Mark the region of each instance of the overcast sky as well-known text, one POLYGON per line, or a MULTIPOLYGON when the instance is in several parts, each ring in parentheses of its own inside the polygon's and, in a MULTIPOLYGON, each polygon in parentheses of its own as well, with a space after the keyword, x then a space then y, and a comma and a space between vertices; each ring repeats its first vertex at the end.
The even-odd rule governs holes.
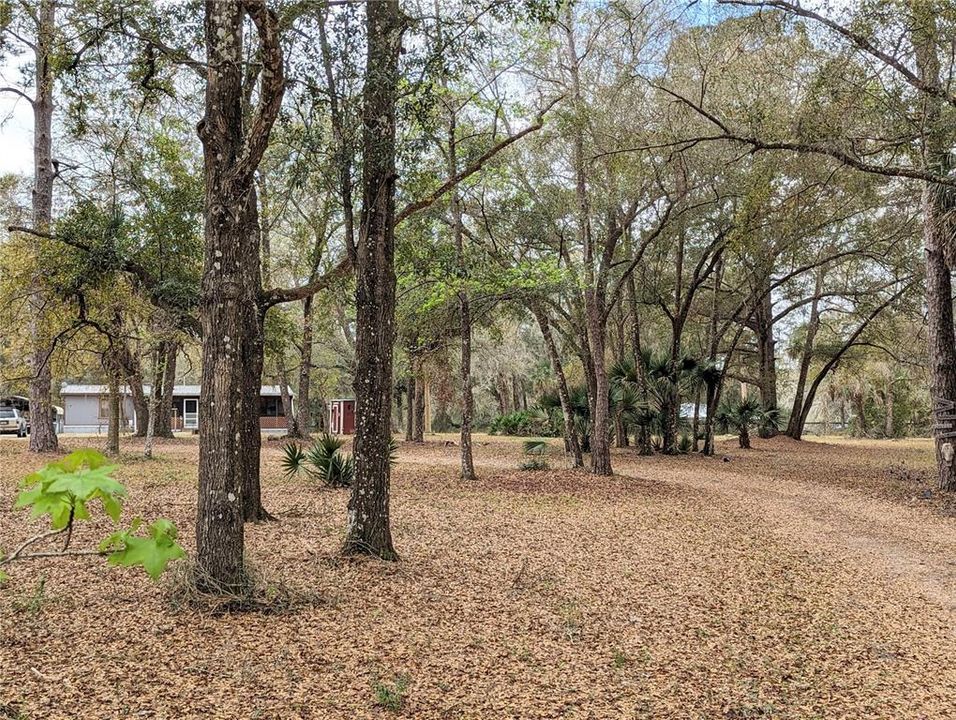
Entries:
MULTIPOLYGON (((32 130, 33 126, 32 109, 26 101, 11 92, 0 92, 0 174, 12 173, 32 173, 32 130)), ((20 60, 7 58, 0 67, 0 86, 19 86, 20 74, 17 68, 20 60)))

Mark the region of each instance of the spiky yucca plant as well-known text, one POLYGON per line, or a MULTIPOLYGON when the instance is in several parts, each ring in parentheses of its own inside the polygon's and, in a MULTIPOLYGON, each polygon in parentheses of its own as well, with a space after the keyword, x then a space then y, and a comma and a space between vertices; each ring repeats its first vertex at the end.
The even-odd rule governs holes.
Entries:
MULTIPOLYGON (((341 452, 344 441, 325 432, 308 450, 293 442, 285 446, 282 464, 286 477, 292 477, 300 472, 304 472, 311 477, 321 480, 331 487, 349 487, 352 483, 354 472, 354 460, 352 456, 341 452)), ((398 445, 392 437, 389 442, 388 458, 390 465, 396 465, 398 458, 398 445)))
POLYGON ((287 477, 291 477, 303 471, 311 477, 319 479, 331 487, 347 487, 351 485, 354 473, 354 464, 351 456, 340 452, 343 441, 325 432, 307 451, 295 443, 290 443, 284 447, 283 467, 287 477))

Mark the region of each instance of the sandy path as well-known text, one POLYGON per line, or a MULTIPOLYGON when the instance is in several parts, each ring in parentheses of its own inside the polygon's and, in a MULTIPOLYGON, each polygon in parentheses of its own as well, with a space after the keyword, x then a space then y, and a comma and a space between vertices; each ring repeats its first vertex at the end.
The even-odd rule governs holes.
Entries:
POLYGON ((860 563, 876 575, 891 579, 938 604, 946 611, 956 615, 956 519, 938 516, 921 507, 910 507, 886 499, 869 497, 855 490, 752 472, 715 471, 712 463, 700 462, 693 472, 656 466, 650 469, 639 462, 618 462, 618 473, 637 477, 650 477, 675 485, 692 488, 711 495, 742 523, 760 523, 791 542, 841 561, 860 563))

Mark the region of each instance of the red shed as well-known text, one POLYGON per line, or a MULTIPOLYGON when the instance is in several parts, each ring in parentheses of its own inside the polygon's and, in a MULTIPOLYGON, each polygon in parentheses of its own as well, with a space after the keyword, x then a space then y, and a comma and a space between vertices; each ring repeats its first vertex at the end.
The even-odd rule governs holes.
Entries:
POLYGON ((342 434, 349 435, 354 434, 355 426, 355 403, 354 399, 334 399, 330 401, 329 410, 329 426, 331 434, 337 435, 342 434))

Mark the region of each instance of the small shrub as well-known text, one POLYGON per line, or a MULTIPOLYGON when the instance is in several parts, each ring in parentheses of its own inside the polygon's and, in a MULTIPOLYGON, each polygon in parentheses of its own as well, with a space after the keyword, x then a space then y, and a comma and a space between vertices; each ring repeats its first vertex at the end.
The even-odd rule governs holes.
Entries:
POLYGON ((286 477, 291 477, 301 472, 320 480, 330 487, 347 487, 351 485, 354 473, 354 465, 352 456, 341 453, 343 441, 325 432, 307 451, 295 443, 290 443, 285 446, 282 464, 286 477))
MULTIPOLYGON (((350 487, 354 476, 354 460, 352 456, 341 452, 343 441, 325 432, 308 450, 296 443, 289 443, 285 446, 282 464, 286 477, 290 478, 301 472, 320 480, 330 487, 350 487)), ((398 445, 392 437, 389 441, 388 458, 390 464, 394 465, 398 459, 398 445)))
POLYGON ((523 443, 524 453, 528 458, 521 464, 520 469, 524 471, 532 471, 545 470, 549 468, 548 462, 545 458, 548 452, 549 447, 546 440, 539 439, 527 440, 523 443))
POLYGON ((680 437, 678 442, 677 449, 680 454, 686 454, 690 452, 692 448, 693 444, 690 436, 686 433, 682 433, 680 437))
POLYGON ((489 429, 490 434, 517 436, 539 435, 552 436, 557 434, 556 429, 553 424, 551 415, 545 408, 537 408, 533 409, 517 411, 496 417, 492 422, 489 429))
POLYGON ((392 712, 399 712, 404 708, 407 694, 410 683, 408 676, 404 675, 398 675, 391 684, 380 681, 374 685, 375 704, 383 708, 392 712))

